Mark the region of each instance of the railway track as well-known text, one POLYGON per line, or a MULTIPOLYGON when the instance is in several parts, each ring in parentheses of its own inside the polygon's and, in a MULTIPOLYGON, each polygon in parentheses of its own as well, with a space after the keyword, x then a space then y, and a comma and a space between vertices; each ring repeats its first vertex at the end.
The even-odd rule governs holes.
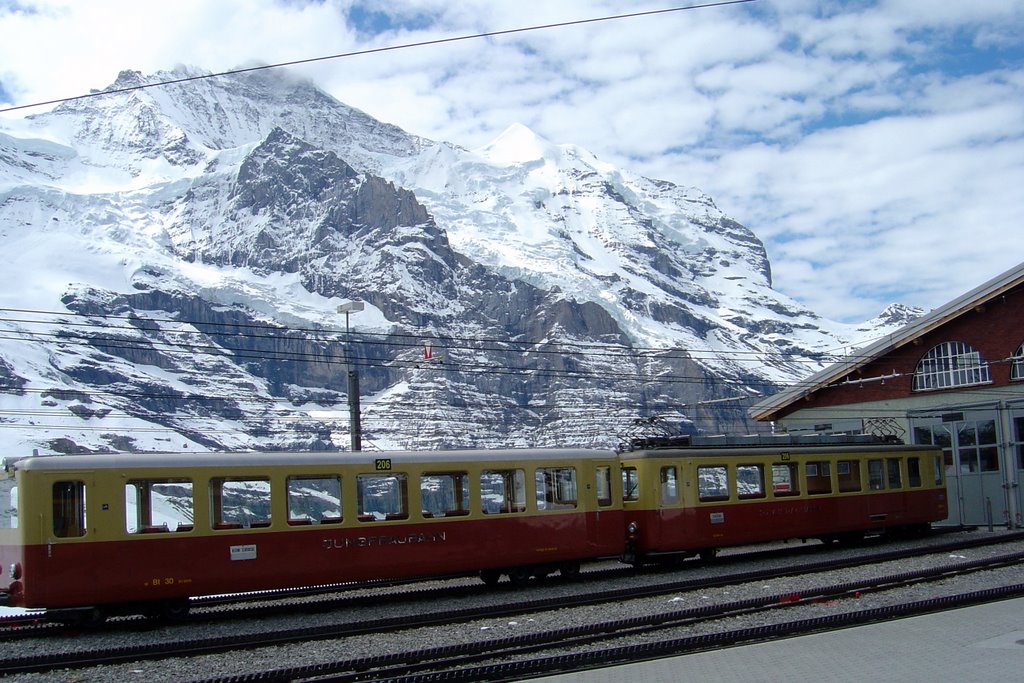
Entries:
MULTIPOLYGON (((309 629, 278 629, 271 633, 248 636, 238 635, 209 638, 188 637, 189 643, 175 642, 173 637, 165 641, 132 648, 92 648, 88 651, 43 657, 6 659, 0 665, 0 673, 6 674, 108 665, 120 662, 136 662, 151 659, 176 658, 313 640, 351 638, 361 634, 387 635, 403 629, 455 624, 540 611, 557 610, 697 590, 706 590, 713 585, 724 586, 771 581, 785 576, 835 570, 845 566, 896 560, 924 551, 912 549, 874 553, 868 558, 852 558, 842 563, 832 556, 822 561, 768 572, 751 571, 723 572, 715 580, 672 577, 645 587, 636 586, 596 591, 589 587, 601 582, 586 583, 587 589, 567 598, 549 599, 530 599, 532 591, 521 592, 501 591, 488 593, 501 601, 511 596, 518 598, 510 605, 498 605, 492 601, 485 605, 462 610, 442 609, 440 614, 428 614, 416 620, 407 616, 359 623, 338 624, 330 628, 319 626, 309 629)), ((790 593, 771 597, 760 607, 749 606, 743 609, 782 609, 806 604, 810 601, 842 598, 827 595, 839 595, 838 590, 865 592, 872 590, 866 583, 854 587, 830 586, 817 592, 802 591, 798 599, 790 593)), ((944 554, 1001 540, 1021 540, 1015 535, 1007 534, 1000 537, 931 546, 924 550, 932 554, 944 554)), ((437 602, 451 605, 460 589, 424 592, 413 600, 435 605, 428 611, 437 611, 437 602)), ((962 562, 942 567, 938 576, 981 570, 984 566, 964 567, 962 562)), ((1009 553, 996 560, 990 557, 988 567, 1020 563, 1023 557, 1009 553)), ((904 585, 926 580, 923 574, 901 579, 904 585)), ((495 655, 480 654, 476 657, 510 657, 508 651, 495 655)), ((895 579, 887 575, 884 582, 895 586, 895 579)), ((247 612, 246 619, 255 619, 258 612, 247 612)), ((650 628, 634 625, 627 628, 650 628)))
POLYGON ((909 583, 952 577, 967 571, 977 571, 1024 561, 1024 554, 1016 554, 988 566, 986 562, 970 568, 943 568, 934 573, 908 573, 887 577, 875 581, 823 587, 802 591, 799 595, 782 594, 637 619, 618 620, 582 627, 535 633, 531 635, 414 651, 391 655, 288 668, 248 675, 205 679, 200 683, 272 683, 309 680, 343 683, 378 681, 502 681, 580 671, 600 666, 628 664, 661 656, 678 656, 707 650, 924 614, 1024 595, 1024 582, 993 589, 805 619, 782 621, 757 627, 725 630, 699 636, 659 637, 664 632, 724 619, 860 596, 866 592, 894 590, 909 583), (656 639, 644 644, 614 645, 617 639, 654 634, 656 639))
MULTIPOLYGON (((279 682, 315 681, 319 683, 335 683, 388 681, 447 682, 517 681, 526 678, 578 672, 598 667, 622 665, 781 638, 814 633, 969 606, 1024 595, 1024 583, 1010 586, 883 607, 692 636, 656 640, 648 643, 610 646, 611 636, 593 633, 593 629, 614 629, 613 623, 580 631, 558 632, 465 646, 418 651, 390 657, 347 661, 271 671, 239 677, 207 679, 199 683, 279 682), (585 644, 593 647, 587 651, 537 656, 550 648, 551 640, 558 640, 558 648, 585 644)), ((738 609, 729 616, 741 616, 744 610, 738 609)))

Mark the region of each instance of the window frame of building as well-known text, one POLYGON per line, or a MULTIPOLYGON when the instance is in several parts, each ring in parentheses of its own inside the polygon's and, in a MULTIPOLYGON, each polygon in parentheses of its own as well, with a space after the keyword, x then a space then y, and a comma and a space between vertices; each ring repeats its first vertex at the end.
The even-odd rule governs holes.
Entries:
POLYGON ((912 390, 916 392, 941 390, 956 387, 971 386, 991 383, 991 375, 988 362, 983 360, 980 353, 967 343, 958 341, 947 341, 934 346, 922 357, 914 371, 913 377, 912 390))
POLYGON ((1011 366, 1010 381, 1017 381, 1024 380, 1024 343, 1022 343, 1011 357, 1011 366))

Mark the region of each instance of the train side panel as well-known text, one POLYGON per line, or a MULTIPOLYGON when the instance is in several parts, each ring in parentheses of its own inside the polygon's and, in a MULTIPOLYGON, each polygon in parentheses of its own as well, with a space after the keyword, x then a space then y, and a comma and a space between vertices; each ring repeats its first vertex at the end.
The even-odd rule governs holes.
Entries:
POLYGON ((621 554, 621 543, 595 547, 575 539, 586 539, 589 516, 583 515, 530 516, 500 521, 465 520, 426 524, 382 524, 372 530, 302 531, 243 533, 220 537, 177 538, 29 546, 26 551, 26 590, 18 604, 30 607, 67 607, 75 605, 132 602, 362 580, 440 575, 573 561, 621 554))
POLYGON ((185 461, 181 467, 75 469, 70 458, 66 468, 22 472, 22 500, 35 500, 22 531, 24 580, 10 604, 51 608, 169 600, 183 597, 369 579, 425 576, 572 562, 621 554, 623 519, 616 458, 539 456, 524 460, 389 462, 332 465, 286 464, 195 466, 185 461), (188 512, 172 521, 153 504, 161 495, 188 512), (299 500, 296 491, 316 494, 299 500))
POLYGON ((628 529, 628 558, 669 553, 692 553, 716 548, 791 538, 817 538, 831 540, 888 529, 920 529, 947 515, 940 453, 927 448, 886 446, 871 448, 833 448, 781 451, 764 449, 645 452, 623 455, 624 480, 636 477, 635 496, 624 501, 628 529))

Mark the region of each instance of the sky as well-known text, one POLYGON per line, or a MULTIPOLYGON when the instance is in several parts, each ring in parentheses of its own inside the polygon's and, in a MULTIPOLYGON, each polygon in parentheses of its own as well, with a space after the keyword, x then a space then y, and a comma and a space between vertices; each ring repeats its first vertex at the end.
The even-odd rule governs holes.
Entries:
MULTIPOLYGON (((767 246, 775 287, 827 318, 847 322, 866 321, 894 301, 931 310, 1024 261, 1024 40, 1024 3, 1019 0, 758 0, 701 7, 678 0, 611 1, 601 0, 175 0, 0 0, 0 108, 78 95, 109 86, 123 68, 150 73, 184 64, 215 72, 507 30, 682 7, 691 9, 377 52, 289 67, 344 102, 414 134, 474 149, 485 145, 513 123, 522 123, 552 142, 578 145, 622 168, 704 191, 732 218, 751 229, 767 246)), ((0 113, 0 121, 46 110, 37 108, 0 113)))

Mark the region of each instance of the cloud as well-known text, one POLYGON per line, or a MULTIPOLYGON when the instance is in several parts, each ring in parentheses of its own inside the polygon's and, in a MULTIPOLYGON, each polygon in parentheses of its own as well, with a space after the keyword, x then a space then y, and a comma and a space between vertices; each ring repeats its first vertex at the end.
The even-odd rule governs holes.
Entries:
MULTIPOLYGON (((605 160, 654 177, 704 189, 727 212, 766 241, 777 288, 832 318, 852 321, 871 317, 892 301, 935 307, 1019 262, 1023 251, 1024 179, 1024 5, 1002 0, 975 0, 970 3, 921 3, 914 0, 760 0, 748 4, 671 13, 383 52, 294 68, 345 102, 416 134, 473 148, 484 145, 513 123, 523 122, 551 141, 583 145, 605 160)), ((9 98, 21 103, 72 95, 108 85, 123 68, 150 72, 186 63, 216 72, 254 61, 269 63, 666 7, 654 0, 629 5, 603 0, 527 3, 511 0, 326 0, 322 2, 252 2, 240 0, 162 2, 23 0, 0 6, 0 81, 9 98)))

